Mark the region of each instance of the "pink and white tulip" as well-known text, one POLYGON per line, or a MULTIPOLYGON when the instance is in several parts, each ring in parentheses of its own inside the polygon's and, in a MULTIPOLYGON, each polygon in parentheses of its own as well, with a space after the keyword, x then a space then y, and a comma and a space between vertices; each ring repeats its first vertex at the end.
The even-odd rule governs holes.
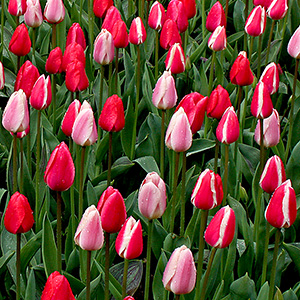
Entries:
POLYGON ((112 62, 114 57, 114 43, 112 35, 108 30, 104 29, 103 28, 96 38, 94 44, 94 50, 93 54, 94 60, 98 63, 102 65, 106 65, 112 62))
POLYGON ((39 0, 27 0, 27 7, 26 11, 24 15, 24 20, 27 26, 34 28, 39 27, 43 22, 43 16, 40 3, 39 0))

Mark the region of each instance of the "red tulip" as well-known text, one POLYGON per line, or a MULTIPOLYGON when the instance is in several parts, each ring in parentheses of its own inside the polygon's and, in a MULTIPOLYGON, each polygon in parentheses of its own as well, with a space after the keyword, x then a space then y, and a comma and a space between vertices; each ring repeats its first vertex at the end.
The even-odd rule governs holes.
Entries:
POLYGON ((94 42, 94 50, 93 54, 94 60, 98 63, 102 65, 106 65, 111 63, 113 61, 114 55, 114 43, 112 35, 108 30, 104 29, 103 28, 96 38, 94 42))
POLYGON ((62 63, 63 57, 62 52, 60 47, 56 47, 50 52, 46 62, 45 69, 48 73, 52 74, 61 73, 62 71, 62 63))
POLYGON ((184 5, 187 16, 188 20, 189 19, 193 18, 196 14, 196 4, 195 0, 180 0, 183 4, 184 5))
POLYGON ((26 11, 27 7, 26 0, 9 0, 8 5, 8 11, 11 15, 15 16, 19 16, 23 15, 26 11))
MULTIPOLYGON (((27 129, 21 132, 17 132, 16 135, 17 138, 22 138, 26 136, 30 131, 30 126, 28 126, 27 129)), ((12 131, 11 133, 12 137, 14 134, 12 131)))
POLYGON ((267 9, 267 14, 271 19, 275 20, 279 20, 285 17, 286 14, 288 9, 288 5, 287 0, 273 0, 267 9))
POLYGON ((271 95, 277 92, 277 91, 279 87, 279 72, 277 64, 276 64, 273 62, 266 66, 259 80, 259 81, 263 81, 267 87, 271 95))
POLYGON ((85 51, 86 47, 86 42, 84 34, 82 28, 81 28, 79 23, 73 23, 68 32, 66 42, 66 47, 72 43, 75 42, 82 46, 82 47, 85 51))
POLYGON ((168 5, 167 9, 166 18, 168 19, 172 19, 177 24, 178 30, 182 33, 186 31, 188 27, 188 20, 187 13, 184 6, 182 2, 178 0, 171 0, 168 5))
POLYGON ((3 65, 1 61, 0 62, 0 90, 4 88, 5 84, 5 75, 3 65))
POLYGON ((140 17, 138 17, 134 19, 131 24, 129 34, 129 42, 136 45, 139 45, 145 42, 147 36, 145 28, 142 21, 140 17))
POLYGON ((251 36, 259 36, 264 33, 266 25, 266 13, 265 9, 261 6, 256 6, 250 13, 246 21, 245 26, 245 32, 251 36))
POLYGON ((290 56, 295 57, 293 58, 299 59, 300 57, 300 49, 299 45, 300 41, 300 25, 293 34, 289 41, 287 48, 287 50, 290 56))
POLYGON ((30 99, 30 103, 32 107, 38 110, 42 110, 46 108, 51 104, 52 96, 51 86, 50 77, 45 78, 45 76, 43 73, 37 80, 33 87, 30 99))
POLYGON ((125 22, 122 20, 118 20, 114 25, 111 32, 113 39, 115 48, 126 48, 128 45, 129 41, 127 29, 125 22))
POLYGON ((115 6, 111 6, 107 11, 106 15, 101 28, 103 29, 107 29, 110 32, 112 32, 112 29, 117 21, 119 20, 123 20, 121 19, 121 15, 119 11, 115 6))
POLYGON ((76 59, 75 60, 68 64, 66 71, 65 83, 68 90, 72 92, 82 91, 86 89, 89 85, 89 82, 85 71, 84 64, 80 61, 76 59))
POLYGON ((43 22, 43 16, 40 3, 39 0, 27 0, 27 7, 26 11, 24 15, 24 20, 27 26, 35 28, 40 26, 43 22))
POLYGON ((81 104, 79 100, 75 99, 70 105, 67 111, 64 116, 62 123, 61 128, 63 132, 66 136, 71 136, 72 132, 73 125, 77 116, 79 113, 81 106, 81 104))
POLYGON ((217 1, 212 7, 209 12, 206 21, 206 27, 208 31, 213 32, 218 26, 222 26, 226 27, 226 22, 225 13, 223 7, 219 1, 217 1))
POLYGON ((149 27, 155 30, 159 30, 163 27, 166 17, 165 10, 162 4, 157 1, 155 1, 152 5, 150 9, 149 17, 148 18, 148 23, 149 27))
POLYGON ((44 11, 44 17, 47 22, 52 24, 56 24, 61 22, 64 20, 65 16, 65 8, 62 0, 47 0, 44 11))
POLYGON ((23 56, 27 55, 30 51, 31 47, 31 41, 29 35, 28 30, 25 24, 20 24, 16 29, 13 34, 9 44, 9 50, 13 53, 18 56, 23 56))
POLYGON ((227 45, 227 43, 226 30, 224 26, 218 26, 211 35, 208 41, 208 46, 211 50, 216 51, 221 51, 225 49, 227 45))
POLYGON ((259 5, 265 8, 266 9, 267 9, 272 1, 273 0, 253 0, 253 5, 255 6, 259 6, 259 5))
POLYGON ((93 9, 95 16, 101 18, 105 17, 106 14, 108 9, 112 6, 114 5, 113 0, 94 0, 93 5, 93 9))
POLYGON ((164 23, 164 24, 161 31, 160 38, 160 44, 163 49, 167 50, 176 43, 182 44, 182 41, 176 24, 175 21, 171 20, 172 19, 167 19, 164 23))
POLYGON ((67 46, 65 51, 64 54, 61 69, 62 67, 62 71, 66 72, 68 65, 76 60, 82 62, 84 69, 85 67, 86 61, 84 51, 83 49, 78 43, 74 42, 67 46))
POLYGON ((165 62, 166 70, 169 71, 169 70, 174 74, 176 74, 184 72, 185 68, 185 56, 182 48, 180 44, 179 43, 175 43, 175 44, 171 46, 168 52, 165 62))

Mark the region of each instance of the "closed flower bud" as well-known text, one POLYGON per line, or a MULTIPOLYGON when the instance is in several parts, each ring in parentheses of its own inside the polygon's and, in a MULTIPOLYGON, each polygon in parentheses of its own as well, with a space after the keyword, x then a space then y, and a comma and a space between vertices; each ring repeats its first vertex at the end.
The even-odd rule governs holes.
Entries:
POLYGON ((215 215, 209 224, 205 232, 205 239, 208 244, 212 247, 217 248, 226 248, 232 242, 235 232, 235 214, 233 210, 228 205, 221 208, 215 215))
POLYGON ((124 200, 120 192, 116 189, 111 186, 109 186, 102 194, 99 200, 97 207, 101 217, 102 226, 103 230, 109 233, 114 233, 119 232, 126 219, 127 215, 124 200))
POLYGON ((56 24, 61 22, 64 20, 65 14, 65 8, 62 0, 47 0, 44 11, 44 17, 47 22, 52 24, 56 24))
POLYGON ((89 82, 85 71, 84 64, 80 61, 76 59, 75 60, 68 64, 66 71, 65 82, 67 89, 72 92, 82 91, 86 89, 89 85, 89 82))
POLYGON ((105 17, 101 28, 103 29, 107 29, 110 32, 112 32, 112 29, 117 21, 120 20, 121 20, 121 15, 119 11, 115 6, 111 6, 107 11, 107 12, 105 17))
POLYGON ((156 172, 152 172, 147 174, 146 178, 143 181, 140 187, 138 197, 138 206, 141 214, 149 220, 156 219, 161 217, 165 211, 166 207, 166 202, 167 198, 166 193, 166 187, 164 182, 156 172))
POLYGON ((250 68, 250 63, 248 59, 247 58, 247 54, 245 51, 241 51, 236 59, 233 64, 230 71, 230 81, 234 84, 241 86, 251 85, 253 81, 254 77, 250 68))
POLYGON ((132 259, 136 258, 141 255, 143 248, 142 227, 139 219, 137 222, 132 216, 127 219, 117 237, 115 244, 115 249, 119 256, 125 259, 132 259))
POLYGON ((250 13, 246 21, 245 26, 245 30, 247 34, 254 37, 259 36, 264 33, 266 25, 266 13, 265 9, 261 6, 256 6, 250 13))
POLYGON ((261 136, 260 131, 260 122, 263 121, 263 132, 264 130, 263 138, 263 142, 264 146, 268 148, 271 147, 275 146, 279 143, 280 139, 280 122, 279 115, 276 109, 275 110, 274 108, 272 113, 269 117, 262 120, 258 120, 255 132, 254 138, 256 142, 260 145, 260 140, 261 136))
POLYGON ((81 146, 88 146, 94 144, 97 140, 97 130, 95 121, 93 111, 89 103, 85 100, 81 106, 80 112, 79 113, 74 122, 71 136, 75 143, 81 146))
POLYGON ((152 101, 155 107, 159 109, 164 109, 164 110, 172 108, 176 105, 177 99, 177 93, 175 85, 175 81, 170 71, 165 71, 162 75, 158 80, 153 91, 152 97, 152 101))
POLYGON ((47 164, 44 176, 44 180, 49 187, 51 189, 55 191, 64 191, 70 188, 74 181, 75 173, 75 169, 71 154, 67 145, 62 141, 53 151, 50 156, 50 158, 47 164))
POLYGON ((124 300, 135 300, 132 296, 128 296, 123 299, 124 300))
POLYGON ((128 46, 129 40, 127 29, 125 22, 122 20, 118 20, 114 25, 111 32, 112 35, 115 48, 125 48, 128 46))
POLYGON ((107 99, 104 105, 99 118, 99 125, 103 130, 111 132, 116 132, 120 131, 124 128, 125 124, 125 119, 123 103, 121 99, 118 95, 113 95, 107 99))
POLYGON ((219 1, 217 1, 212 7, 209 12, 206 21, 206 27, 208 31, 213 32, 218 26, 222 26, 226 27, 226 22, 225 13, 223 7, 219 1))
POLYGON ((75 298, 73 294, 69 283, 66 277, 65 276, 60 274, 59 272, 55 271, 49 276, 45 285, 41 298, 41 300, 62 300, 60 299, 69 300, 75 300, 75 298))
POLYGON ((223 187, 221 178, 219 175, 208 169, 207 169, 201 173, 197 181, 192 193, 191 197, 191 201, 193 205, 200 209, 209 210, 214 208, 222 203, 223 195, 223 187))
POLYGON ((273 0, 267 9, 267 15, 273 20, 279 20, 285 17, 286 14, 288 9, 288 5, 287 0, 273 0))
POLYGON ((45 69, 48 73, 53 74, 61 73, 62 71, 62 63, 63 57, 62 52, 60 47, 56 47, 50 52, 46 62, 45 69))
POLYGON ((288 50, 289 55, 297 59, 299 59, 300 57, 300 25, 293 34, 290 39, 287 48, 287 52, 288 50))
POLYGON ((100 18, 104 18, 108 9, 112 6, 114 5, 113 0, 94 0, 93 3, 93 11, 96 17, 100 18))
POLYGON ((234 142, 238 139, 239 135, 239 121, 235 112, 233 106, 227 108, 222 117, 217 127, 216 132, 217 139, 222 143, 226 144, 230 144, 234 142))
POLYGON ((35 28, 40 26, 43 22, 43 16, 40 3, 39 0, 27 0, 27 9, 24 15, 24 20, 27 26, 35 28))
POLYGON ((273 227, 278 228, 287 228, 291 226, 295 222, 297 214, 296 194, 291 184, 291 180, 287 180, 281 184, 274 192, 266 209, 265 214, 266 219, 273 227))
POLYGON ((28 232, 32 227, 34 223, 33 212, 31 208, 27 198, 23 195, 16 191, 11 197, 9 201, 5 212, 4 219, 4 225, 7 231, 14 234, 28 232))
POLYGON ((166 18, 168 19, 172 19, 177 24, 178 30, 182 33, 186 31, 188 27, 188 19, 186 11, 184 6, 182 2, 178 0, 171 0, 168 5, 167 9, 166 18))
POLYGON ((82 28, 81 28, 79 23, 73 23, 68 32, 66 42, 66 47, 72 43, 75 42, 82 46, 82 47, 85 51, 86 47, 86 42, 84 34, 82 28))
POLYGON ((277 91, 279 87, 279 72, 278 67, 276 63, 272 62, 266 66, 259 80, 259 81, 263 81, 264 83, 267 87, 271 95, 277 92, 277 91))
POLYGON ((9 0, 8 5, 8 11, 11 15, 15 16, 19 16, 23 15, 26 11, 27 7, 26 0, 9 0))
POLYGON ((5 84, 5 75, 3 65, 1 61, 0 62, 0 90, 4 88, 5 84))
POLYGON ((208 98, 203 96, 197 92, 194 92, 187 95, 181 100, 176 109, 177 112, 180 107, 182 107, 183 108, 188 118, 191 128, 192 134, 195 134, 201 127, 204 119, 208 98))
POLYGON ((273 105, 271 97, 269 91, 268 87, 263 83, 265 82, 260 81, 255 88, 251 104, 251 112, 253 116, 257 118, 262 119, 269 117, 273 111, 273 105))
POLYGON ((208 101, 206 110, 207 112, 207 116, 212 118, 221 119, 222 116, 225 111, 228 107, 232 106, 229 94, 226 89, 225 89, 220 85, 218 85, 216 89, 213 90, 210 96, 208 101))
POLYGON ((85 67, 86 61, 85 54, 83 49, 78 43, 74 42, 72 43, 66 47, 66 49, 64 53, 61 67, 62 71, 66 72, 68 65, 76 60, 82 62, 84 69, 85 67))
POLYGON ((184 294, 188 294, 194 289, 196 280, 196 269, 194 259, 191 250, 184 245, 175 249, 172 254, 167 264, 163 274, 163 284, 166 290, 170 291, 177 295, 184 294))
POLYGON ((189 19, 193 18, 196 14, 196 4, 195 0, 180 0, 183 4, 184 5, 187 16, 188 20, 189 19))
POLYGON ((163 49, 167 50, 173 45, 176 43, 182 44, 182 41, 176 24, 175 21, 171 20, 172 19, 167 19, 164 23, 160 36, 160 44, 163 49))
POLYGON ((75 99, 69 106, 68 109, 65 114, 62 123, 61 128, 63 132, 66 136, 71 136, 72 132, 73 125, 77 116, 78 116, 81 106, 81 104, 79 100, 75 99))
POLYGON ((104 236, 101 224, 101 220, 99 212, 93 204, 86 209, 78 226, 75 234, 74 239, 75 243, 83 250, 92 251, 100 249, 103 245, 104 240, 104 236))
POLYGON ((25 24, 20 24, 15 30, 9 43, 9 51, 16 55, 17 56, 23 56, 27 55, 30 51, 31 47, 31 41, 29 35, 28 30, 25 24))
POLYGON ((225 49, 227 45, 227 43, 226 30, 224 26, 218 26, 211 35, 208 41, 208 46, 211 50, 216 51, 221 51, 225 49))
POLYGON ((275 155, 268 159, 266 163, 263 171, 261 175, 259 184, 264 191, 270 194, 272 194, 278 186, 279 187, 286 179, 286 175, 283 163, 279 156, 275 155))
POLYGON ((29 116, 28 105, 27 101, 26 96, 22 89, 20 89, 12 94, 9 99, 4 110, 2 120, 2 124, 4 128, 10 132, 16 133, 21 132, 27 129, 29 125, 29 116))
POLYGON ((149 17, 148 18, 148 23, 149 27, 155 30, 159 30, 163 27, 166 17, 165 10, 162 4, 157 1, 155 1, 152 5, 150 9, 149 17))
POLYGON ((114 43, 112 35, 108 30, 104 29, 103 28, 96 38, 94 42, 94 50, 93 54, 94 60, 98 63, 102 65, 106 65, 112 62, 114 57, 114 43))
POLYGON ((189 121, 187 116, 183 108, 181 106, 178 111, 173 114, 166 132, 165 141, 166 146, 176 152, 183 152, 187 150, 191 147, 192 143, 192 133, 189 121))
POLYGON ((169 71, 169 70, 174 74, 178 74, 184 72, 185 68, 185 57, 184 52, 180 44, 179 43, 175 43, 175 44, 171 46, 168 52, 165 62, 166 70, 169 71))
POLYGON ((50 77, 45 78, 45 76, 43 73, 38 79, 34 85, 32 91, 30 99, 30 103, 32 107, 38 110, 42 110, 46 108, 50 105, 52 99, 52 95, 50 77))
POLYGON ((253 0, 253 5, 255 6, 259 6, 259 5, 265 8, 266 9, 267 9, 272 1, 273 0, 253 0))
MULTIPOLYGON (((30 126, 28 126, 27 129, 21 132, 17 132, 16 135, 17 138, 22 138, 26 136, 30 131, 30 126)), ((11 133, 12 137, 14 134, 12 131, 11 133)))
POLYGON ((140 17, 138 17, 134 19, 131 24, 129 34, 129 42, 136 45, 139 45, 145 42, 147 36, 145 28, 142 21, 140 17))

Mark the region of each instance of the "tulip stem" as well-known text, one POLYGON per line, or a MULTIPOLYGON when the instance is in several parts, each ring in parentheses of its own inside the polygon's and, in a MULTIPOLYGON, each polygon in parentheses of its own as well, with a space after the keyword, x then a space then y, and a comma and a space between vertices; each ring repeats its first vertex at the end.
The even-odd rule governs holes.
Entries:
POLYGON ((88 20, 89 36, 91 51, 91 58, 93 54, 94 40, 94 20, 93 15, 94 17, 93 8, 93 0, 88 0, 88 20))
POLYGON ((36 145, 36 160, 35 187, 35 195, 36 193, 35 202, 35 215, 36 229, 36 233, 38 232, 40 228, 39 215, 40 195, 40 162, 41 134, 41 112, 39 109, 38 112, 37 126, 36 145))
POLYGON ((122 293, 122 298, 123 300, 126 296, 127 292, 126 293, 127 285, 127 277, 129 264, 129 260, 128 259, 124 259, 124 267, 123 276, 122 293))
POLYGON ((249 54, 248 58, 249 62, 249 65, 251 65, 251 61, 252 55, 253 50, 254 38, 252 35, 250 38, 249 54))
POLYGON ((174 171, 173 190, 172 200, 171 211, 171 218, 170 223, 171 221, 170 227, 170 231, 172 234, 174 230, 175 216, 175 210, 176 206, 177 190, 178 172, 180 152, 175 152, 175 167, 174 171))
POLYGON ((109 65, 109 69, 108 84, 109 82, 108 91, 108 96, 111 96, 112 94, 112 63, 110 63, 109 65))
POLYGON ((179 300, 180 298, 180 294, 176 294, 178 295, 175 295, 175 300, 179 300))
POLYGON ((273 256, 271 272, 270 279, 269 299, 270 300, 274 299, 273 298, 274 291, 275 287, 275 282, 276 268, 277 258, 279 247, 280 237, 281 233, 279 228, 277 228, 275 236, 275 242, 273 256))
POLYGON ((30 177, 32 174, 32 168, 31 151, 31 143, 30 138, 31 134, 30 133, 30 129, 26 137, 27 143, 27 163, 29 171, 30 177))
POLYGON ((145 283, 145 287, 144 300, 148 300, 149 298, 150 277, 151 263, 151 250, 152 240, 153 224, 153 220, 149 220, 148 230, 147 247, 147 251, 146 268, 145 283))
POLYGON ((159 34, 157 30, 156 31, 155 47, 155 78, 156 82, 158 78, 158 66, 159 50, 159 34))
POLYGON ((218 171, 218 159, 219 153, 220 143, 218 139, 216 138, 215 152, 214 163, 214 173, 216 173, 217 175, 218 171))
POLYGON ((224 171, 223 188, 224 194, 222 204, 222 206, 225 206, 226 204, 227 197, 228 179, 228 173, 229 155, 229 145, 227 144, 225 144, 225 152, 224 167, 224 171))
POLYGON ((23 189, 24 177, 23 178, 24 167, 23 150, 23 141, 21 137, 20 140, 20 191, 21 195, 23 193, 23 189))
POLYGON ((2 63, 3 59, 3 55, 4 43, 4 0, 1 0, 1 49, 0 60, 2 63))
POLYGON ((17 135, 18 134, 14 133, 13 138, 13 192, 14 194, 17 190, 17 135))
POLYGON ((35 49, 36 35, 36 28, 32 28, 32 56, 35 57, 35 49))
POLYGON ((109 274, 110 256, 110 251, 109 253, 110 247, 110 233, 106 232, 105 233, 105 269, 105 300, 109 300, 109 274))
POLYGON ((55 74, 51 74, 51 81, 52 97, 52 104, 53 114, 52 118, 53 128, 53 134, 57 133, 56 132, 56 79, 55 74))
POLYGON ((262 43, 262 33, 259 37, 258 48, 258 63, 257 72, 257 76, 258 80, 260 78, 261 68, 261 59, 262 43))
POLYGON ((183 152, 182 169, 182 179, 181 198, 181 209, 180 228, 180 236, 182 237, 184 236, 185 226, 185 188, 186 162, 186 152, 183 152))
POLYGON ((62 223, 61 219, 62 203, 61 193, 59 192, 57 192, 57 269, 59 273, 61 273, 62 267, 62 256, 61 252, 62 236, 61 238, 62 232, 62 223))
POLYGON ((87 251, 87 271, 86 288, 86 300, 89 300, 90 298, 90 287, 91 271, 91 251, 87 251))
POLYGON ((107 180, 107 187, 110 186, 111 180, 111 174, 112 158, 112 132, 109 132, 109 140, 108 157, 108 163, 107 180))
POLYGON ((16 299, 19 300, 20 298, 20 277, 21 263, 20 259, 21 245, 21 233, 17 233, 17 238, 16 255, 16 290, 16 299))
POLYGON ((275 20, 273 18, 271 28, 269 36, 267 50, 265 64, 266 62, 266 66, 268 63, 269 55, 270 51, 270 47, 272 39, 274 28, 275 24, 275 20))
POLYGON ((202 40, 204 40, 206 35, 206 21, 205 6, 205 2, 207 1, 203 0, 202 0, 201 11, 202 31, 202 40))
POLYGON ((165 130, 165 117, 166 111, 164 110, 162 110, 161 121, 161 133, 160 150, 160 175, 163 180, 164 180, 164 162, 165 150, 164 152, 165 146, 164 140, 165 130))
POLYGON ((284 23, 283 27, 282 32, 281 42, 279 47, 278 54, 276 57, 276 58, 275 62, 278 63, 278 60, 281 55, 282 46, 285 35, 286 28, 287 24, 287 20, 288 14, 286 14, 284 18, 284 23))
POLYGON ((242 98, 242 86, 239 85, 238 88, 238 92, 237 107, 237 117, 239 121, 239 123, 241 123, 240 120, 240 109, 242 98))
MULTIPOLYGON (((75 219, 75 207, 74 190, 74 185, 72 184, 70 188, 70 195, 71 213, 71 225, 72 223, 71 232, 71 236, 74 237, 76 228, 75 219)), ((69 149, 72 156, 74 157, 73 152, 73 141, 69 136, 69 149)), ((73 240, 72 238, 73 244, 74 247, 75 245, 74 238, 73 240)))
POLYGON ((116 52, 115 67, 115 94, 119 95, 118 90, 118 70, 119 54, 119 48, 116 48, 116 52))
POLYGON ((80 173, 79 191, 79 214, 78 219, 80 220, 82 216, 83 212, 83 195, 84 175, 84 165, 85 151, 86 147, 83 146, 81 149, 81 156, 80 173))
POLYGON ((270 225, 267 221, 266 225, 266 229, 264 245, 264 251, 263 262, 262 273, 261 282, 261 286, 265 283, 266 279, 267 268, 268 256, 268 249, 269 241, 270 229, 270 225))
MULTIPOLYGON (((100 116, 102 109, 103 96, 103 92, 104 76, 104 67, 102 64, 100 67, 100 83, 99 100, 99 109, 98 107, 99 112, 99 116, 100 116)), ((99 136, 99 140, 100 142, 100 138, 99 136)))
POLYGON ((212 92, 214 72, 214 67, 216 55, 216 53, 217 52, 213 51, 212 56, 210 70, 209 81, 208 92, 208 96, 210 96, 211 92, 212 92))

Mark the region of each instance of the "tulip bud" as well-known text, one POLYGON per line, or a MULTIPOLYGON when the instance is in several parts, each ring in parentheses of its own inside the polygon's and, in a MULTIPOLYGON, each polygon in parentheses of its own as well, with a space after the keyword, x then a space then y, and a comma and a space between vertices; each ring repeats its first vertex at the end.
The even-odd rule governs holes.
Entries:
MULTIPOLYGON (((280 139, 280 122, 279 115, 276 109, 273 109, 273 111, 271 115, 267 118, 263 119, 263 132, 264 130, 263 138, 263 142, 264 146, 268 148, 271 147, 275 146, 279 143, 280 139)), ((260 129, 260 124, 261 120, 258 120, 255 132, 254 138, 256 142, 260 145, 260 140, 261 136, 260 129)))
POLYGON ((214 208, 222 203, 223 195, 223 187, 221 178, 219 175, 208 169, 207 169, 201 173, 197 181, 192 193, 191 197, 191 201, 193 205, 200 209, 209 210, 214 208))
POLYGON ((167 19, 164 23, 160 36, 160 44, 163 49, 167 50, 176 43, 182 44, 182 41, 176 24, 175 21, 171 20, 172 19, 167 19))
POLYGON ((261 6, 256 6, 250 13, 246 21, 245 26, 245 30, 247 34, 254 37, 259 36, 264 33, 264 32, 266 25, 266 13, 265 9, 261 6))
POLYGON ((75 143, 81 146, 88 146, 94 144, 97 140, 97 130, 95 121, 92 108, 91 107, 89 103, 85 100, 81 106, 80 112, 79 113, 74 122, 71 136, 75 143))
POLYGON ((50 105, 52 99, 52 95, 50 77, 48 76, 45 80, 45 76, 43 73, 38 79, 34 85, 32 91, 30 99, 30 103, 32 107, 38 110, 42 110, 46 108, 50 105))
POLYGON ((286 175, 283 163, 279 156, 275 155, 268 159, 266 163, 263 171, 261 175, 259 184, 264 191, 270 194, 272 194, 278 186, 279 187, 286 179, 286 175))
POLYGON ((7 231, 14 234, 28 232, 32 227, 34 223, 33 212, 31 208, 27 198, 23 195, 16 191, 11 197, 9 201, 5 212, 4 219, 4 225, 7 231))
POLYGON ((194 289, 196 280, 196 269, 193 256, 191 250, 184 245, 175 249, 172 254, 167 264, 163 274, 163 284, 166 290, 170 291, 177 295, 182 294, 188 294, 194 289))
POLYGON ((128 296, 123 299, 124 300, 135 300, 132 296, 128 296))
POLYGON ((274 192, 266 209, 265 214, 266 219, 273 227, 278 228, 287 228, 291 226, 295 222, 297 214, 296 194, 291 184, 291 180, 287 180, 281 184, 274 192))
POLYGON ((168 5, 167 9, 166 18, 168 19, 172 19, 177 25, 178 30, 182 33, 186 31, 188 27, 188 19, 186 11, 184 6, 182 2, 178 0, 171 0, 168 5))
POLYGON ((26 11, 27 7, 26 0, 9 0, 8 5, 8 11, 11 15, 15 16, 19 16, 23 15, 26 11))
POLYGON ((53 151, 50 156, 50 158, 47 164, 46 169, 44 175, 44 180, 49 187, 51 189, 55 191, 64 191, 70 188, 74 181, 75 173, 75 169, 71 154, 67 145, 62 141, 53 151))
POLYGON ((195 134, 201 127, 204 119, 208 98, 204 97, 200 94, 196 92, 187 95, 181 100, 176 109, 175 112, 179 110, 181 106, 184 110, 188 118, 191 128, 192 134, 195 134))
POLYGON ((85 67, 86 61, 84 51, 83 49, 78 43, 74 42, 72 43, 66 47, 63 58, 61 67, 62 71, 66 72, 67 68, 68 65, 76 60, 80 61, 82 62, 84 69, 85 67))
POLYGON ((166 70, 169 71, 169 70, 174 74, 178 74, 184 72, 185 68, 185 57, 184 52, 180 44, 179 43, 175 43, 175 44, 171 46, 168 52, 165 62, 166 70))
POLYGON ((85 51, 86 47, 86 42, 84 34, 82 28, 81 28, 79 23, 73 23, 68 32, 66 42, 66 47, 72 43, 75 42, 82 46, 82 47, 85 51))
POLYGON ((16 133, 26 130, 29 125, 29 114, 27 101, 26 96, 22 89, 20 89, 12 94, 9 99, 4 110, 2 120, 2 124, 4 128, 10 132, 16 133))
POLYGON ((205 232, 205 239, 207 243, 211 246, 215 248, 226 248, 232 241, 234 237, 235 231, 235 214, 233 210, 228 205, 221 208, 215 215, 209 224, 205 232))
POLYGON ((142 252, 143 248, 142 227, 139 219, 137 222, 131 215, 126 221, 120 231, 116 239, 115 248, 119 256, 126 259, 133 259, 138 257, 142 252))
MULTIPOLYGON (((30 131, 30 126, 28 126, 27 129, 21 132, 18 132, 16 133, 16 137, 20 139, 26 136, 30 131)), ((14 134, 15 133, 11 132, 11 135, 14 136, 14 134)))
POLYGON ((225 49, 227 45, 227 43, 226 30, 224 26, 218 26, 211 35, 208 41, 208 46, 211 50, 216 51, 221 51, 225 49))
POLYGON ((74 239, 75 243, 83 249, 83 250, 92 251, 100 249, 103 245, 104 240, 104 236, 101 224, 101 220, 99 212, 94 205, 92 205, 86 209, 78 226, 75 234, 74 239))
POLYGON ((129 42, 136 45, 139 45, 145 42, 147 36, 145 28, 142 21, 140 17, 138 17, 134 19, 131 24, 129 34, 129 42))
POLYGON ((113 38, 111 34, 108 30, 104 29, 103 28, 96 38, 94 42, 94 50, 93 54, 94 60, 98 63, 102 65, 106 65, 111 63, 113 61, 114 55, 114 43, 113 38))
POLYGON ((101 18, 105 17, 106 14, 108 9, 112 6, 114 5, 113 0, 94 0, 93 5, 93 11, 96 17, 101 18))
POLYGON ((250 68, 250 63, 248 59, 247 58, 247 54, 245 51, 241 51, 236 59, 233 64, 230 71, 230 81, 234 84, 236 84, 240 86, 244 86, 252 84, 254 77, 250 68))
POLYGON ((62 52, 60 47, 56 47, 50 52, 46 62, 45 69, 48 73, 52 74, 61 73, 62 71, 62 63, 63 57, 62 52))
POLYGON ((62 123, 61 128, 63 132, 66 136, 71 136, 72 132, 73 125, 77 116, 78 116, 81 106, 81 104, 79 100, 75 99, 69 106, 68 109, 65 114, 62 123))
POLYGON ((189 121, 187 116, 183 108, 181 106, 178 111, 174 113, 174 114, 171 119, 168 127, 166 133, 165 140, 166 146, 176 152, 183 152, 187 150, 191 147, 192 143, 192 133, 189 121))
POLYGON ((267 9, 267 15, 273 20, 279 20, 285 17, 286 14, 288 9, 288 5, 287 0, 273 0, 267 9))
POLYGON ((177 93, 173 76, 172 76, 170 71, 165 71, 162 75, 158 80, 153 91, 152 99, 153 105, 159 109, 164 109, 164 110, 172 108, 176 105, 177 99, 177 93))
POLYGON ((125 120, 123 103, 121 99, 118 95, 113 95, 107 99, 101 112, 99 119, 99 125, 103 130, 111 132, 116 132, 120 131, 124 128, 125 124, 125 120))
POLYGON ((226 22, 225 13, 223 7, 219 1, 217 1, 212 7, 209 12, 207 16, 206 23, 206 27, 208 31, 213 32, 218 26, 222 26, 226 27, 226 22))
POLYGON ((118 20, 114 25, 111 32, 113 39, 115 48, 126 48, 128 45, 128 34, 126 25, 124 21, 122 20, 118 20))
POLYGON ((30 51, 31 47, 31 41, 29 35, 28 30, 25 24, 20 24, 15 30, 9 43, 9 51, 10 51, 17 56, 23 56, 27 55, 30 51))
POLYGON ((257 84, 257 85, 254 91, 254 92, 251 104, 251 112, 253 116, 257 118, 262 119, 266 118, 270 116, 273 110, 273 105, 271 97, 267 86, 262 81, 257 84))
POLYGON ((39 0, 27 0, 27 7, 26 11, 24 15, 24 20, 27 26, 35 28, 40 26, 43 22, 43 16, 40 3, 39 0))
POLYGON ((273 62, 266 66, 259 80, 260 81, 264 82, 264 83, 267 87, 271 95, 277 92, 277 91, 279 87, 279 75, 278 66, 273 62))
POLYGON ((297 59, 299 59, 300 57, 300 46, 299 48, 300 40, 300 25, 293 34, 290 39, 287 48, 287 52, 288 50, 289 55, 297 59))
POLYGON ((159 30, 163 27, 166 17, 165 10, 162 4, 157 1, 155 1, 152 5, 150 9, 149 17, 148 18, 148 23, 149 27, 155 30, 159 30))
POLYGON ((195 0, 180 0, 183 4, 184 5, 187 16, 188 20, 189 19, 193 18, 196 14, 196 4, 195 0))
POLYGON ((116 189, 111 186, 109 186, 102 194, 99 200, 97 207, 101 217, 102 226, 103 230, 109 233, 114 233, 119 232, 126 219, 127 215, 124 200, 120 192, 116 189))
POLYGON ((255 6, 259 6, 259 5, 265 8, 266 9, 267 9, 272 1, 273 0, 253 0, 253 5, 255 6))
POLYGON ((3 65, 1 61, 0 62, 0 90, 4 88, 5 84, 5 75, 3 65))
POLYGON ((69 283, 65 276, 60 274, 60 273, 56 271, 51 274, 48 278, 41 297, 41 300, 57 300, 61 299, 68 300, 75 300, 75 298, 73 294, 69 283))
POLYGON ((89 85, 89 82, 85 71, 84 64, 80 61, 76 59, 75 60, 68 64, 66 71, 65 82, 67 89, 72 92, 82 91, 86 89, 89 85))
POLYGON ((65 8, 62 0, 47 0, 44 11, 44 17, 47 22, 52 24, 56 24, 61 22, 64 20, 65 16, 65 8))
POLYGON ((112 32, 112 29, 117 21, 119 20, 123 20, 121 19, 121 15, 119 11, 115 6, 111 6, 107 11, 106 15, 101 28, 103 29, 107 29, 110 32, 112 32))

